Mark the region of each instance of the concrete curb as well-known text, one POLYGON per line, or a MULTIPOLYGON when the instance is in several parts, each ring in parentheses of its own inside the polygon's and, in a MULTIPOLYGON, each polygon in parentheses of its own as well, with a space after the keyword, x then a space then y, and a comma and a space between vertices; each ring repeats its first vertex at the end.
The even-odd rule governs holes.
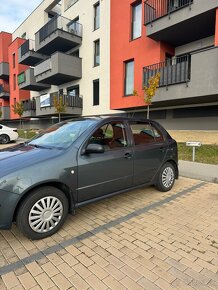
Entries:
POLYGON ((185 161, 179 160, 179 170, 180 176, 196 179, 209 182, 218 183, 218 165, 205 164, 201 163, 193 162, 189 161, 185 161))

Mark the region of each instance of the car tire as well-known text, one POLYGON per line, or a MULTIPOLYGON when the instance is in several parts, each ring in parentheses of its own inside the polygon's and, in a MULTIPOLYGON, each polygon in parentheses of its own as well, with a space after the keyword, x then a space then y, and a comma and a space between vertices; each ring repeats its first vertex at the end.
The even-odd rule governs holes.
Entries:
POLYGON ((0 144, 6 144, 10 142, 10 138, 7 134, 3 134, 1 135, 0 136, 0 144))
POLYGON ((161 168, 158 174, 157 180, 155 184, 155 186, 158 190, 162 192, 166 192, 172 189, 173 186, 175 181, 175 168, 172 163, 166 162, 161 168))
POLYGON ((67 217, 69 209, 69 205, 68 200, 65 194, 60 190, 54 187, 46 186, 47 187, 42 187, 32 191, 23 201, 20 206, 17 213, 16 222, 19 229, 24 235, 30 239, 35 240, 42 239, 50 236, 57 232, 61 228, 65 221, 67 217))

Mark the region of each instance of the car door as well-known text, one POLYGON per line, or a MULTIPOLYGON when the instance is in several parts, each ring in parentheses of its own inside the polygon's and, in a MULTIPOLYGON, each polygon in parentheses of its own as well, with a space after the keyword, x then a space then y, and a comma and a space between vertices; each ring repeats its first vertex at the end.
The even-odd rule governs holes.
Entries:
POLYGON ((78 202, 81 202, 95 198, 133 186, 133 168, 132 149, 129 145, 129 142, 127 138, 126 125, 122 122, 118 122, 110 122, 105 124, 96 130, 88 139, 85 145, 90 144, 101 144, 105 149, 104 153, 82 154, 79 153, 78 160, 78 202))
POLYGON ((134 161, 134 185, 138 185, 151 182, 157 172, 161 166, 165 158, 167 150, 167 145, 162 134, 159 129, 150 124, 150 122, 145 122, 137 121, 135 122, 130 122, 130 127, 134 143, 133 151, 134 161))

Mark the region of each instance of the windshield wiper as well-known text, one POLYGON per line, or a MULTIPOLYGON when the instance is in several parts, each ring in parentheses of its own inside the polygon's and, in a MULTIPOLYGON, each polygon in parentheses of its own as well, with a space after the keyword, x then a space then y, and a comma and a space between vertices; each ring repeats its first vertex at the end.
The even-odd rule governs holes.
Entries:
POLYGON ((36 148, 50 149, 53 149, 53 147, 46 146, 32 143, 29 143, 27 144, 36 148))

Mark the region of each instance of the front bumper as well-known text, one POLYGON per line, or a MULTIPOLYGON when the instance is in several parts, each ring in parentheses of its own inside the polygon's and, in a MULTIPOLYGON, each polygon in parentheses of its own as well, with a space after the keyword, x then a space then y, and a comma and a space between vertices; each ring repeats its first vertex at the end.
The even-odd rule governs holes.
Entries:
POLYGON ((3 229, 7 230, 11 228, 14 214, 16 206, 20 198, 20 195, 10 192, 4 191, 0 189, 0 229, 3 229))

